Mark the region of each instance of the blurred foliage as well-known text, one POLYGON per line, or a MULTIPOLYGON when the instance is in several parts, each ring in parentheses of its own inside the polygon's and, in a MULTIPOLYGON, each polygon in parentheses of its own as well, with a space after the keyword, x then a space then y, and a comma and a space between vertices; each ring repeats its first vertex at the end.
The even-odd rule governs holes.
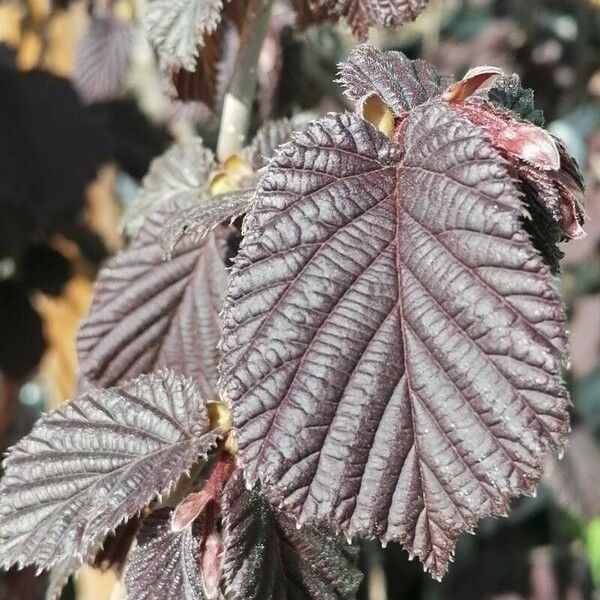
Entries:
MULTIPOLYGON (((11 160, 0 167, 0 330, 2 334, 0 394, 0 434, 4 448, 25 432, 42 409, 64 400, 75 386, 76 372, 73 339, 79 317, 85 312, 94 275, 101 261, 122 244, 119 216, 134 196, 149 163, 173 138, 182 139, 197 130, 210 145, 215 143, 219 113, 197 103, 170 103, 162 88, 155 58, 142 35, 127 35, 127 60, 120 63, 118 74, 105 71, 107 86, 86 87, 88 79, 78 69, 92 19, 81 0, 64 9, 51 9, 47 0, 28 0, 24 4, 0 3, 0 155, 11 160)), ((587 174, 587 239, 567 244, 561 283, 571 324, 572 365, 567 377, 572 392, 574 433, 563 462, 552 461, 537 497, 516 501, 507 519, 483 521, 475 536, 465 536, 460 542, 452 569, 441 584, 434 582, 396 545, 384 549, 366 543, 362 558, 367 574, 360 600, 572 600, 600 598, 600 537, 600 106, 600 0, 433 0, 419 19, 398 32, 372 30, 370 40, 379 46, 430 60, 445 72, 461 75, 471 66, 489 63, 520 74, 525 86, 534 88, 536 106, 544 111, 548 128, 564 140, 587 174)), ((284 8, 278 6, 261 59, 260 86, 253 127, 265 119, 303 112, 318 114, 346 105, 335 82, 337 63, 346 57, 355 42, 345 27, 320 26, 298 34, 284 8)), ((25 572, 8 574, 0 584, 0 599, 33 600, 41 596, 44 582, 25 572)), ((117 0, 117 17, 139 30, 139 1, 117 0)), ((97 600, 92 591, 78 597, 97 600)))

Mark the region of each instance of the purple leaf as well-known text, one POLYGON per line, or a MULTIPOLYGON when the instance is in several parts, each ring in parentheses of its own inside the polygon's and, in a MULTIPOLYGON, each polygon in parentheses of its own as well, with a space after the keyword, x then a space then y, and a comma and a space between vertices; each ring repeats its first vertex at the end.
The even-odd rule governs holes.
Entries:
POLYGON ((11 450, 4 464, 5 474, 0 484, 0 562, 2 566, 35 564, 42 568, 48 568, 70 559, 91 559, 108 534, 158 496, 167 493, 184 473, 216 444, 219 430, 210 431, 207 412, 195 386, 190 379, 178 377, 167 370, 127 382, 121 387, 104 390, 90 390, 40 419, 32 431, 11 450))
POLYGON ((361 576, 355 566, 357 551, 335 535, 308 528, 298 530, 293 520, 272 508, 258 490, 246 491, 240 471, 234 475, 225 488, 222 509, 224 517, 224 575, 227 600, 349 600, 355 597, 361 576))
POLYGON ((402 139, 394 144, 355 114, 343 114, 322 119, 281 149, 259 184, 254 208, 230 279, 222 341, 222 393, 229 399, 240 448, 239 454, 249 484, 261 479, 268 497, 303 523, 315 520, 334 522, 347 535, 366 534, 401 543, 438 578, 445 572, 460 531, 472 530, 479 517, 504 514, 510 497, 532 491, 549 448, 561 448, 567 428, 568 396, 561 378, 565 349, 564 313, 554 279, 523 228, 524 209, 506 164, 479 128, 438 102, 414 108, 405 119, 402 139))
POLYGON ((217 348, 220 332, 219 310, 225 287, 227 274, 223 260, 224 232, 218 231, 197 243, 188 238, 180 243, 169 260, 164 260, 161 240, 165 223, 176 211, 168 207, 147 218, 144 226, 129 248, 110 260, 102 270, 95 285, 92 306, 80 329, 77 344, 82 373, 91 382, 101 386, 108 386, 164 366, 195 378, 205 399, 216 399, 216 366, 219 358, 217 348))
POLYGON ((173 532, 171 528, 172 509, 164 508, 154 512, 143 521, 137 540, 137 546, 131 554, 125 580, 128 600, 210 600, 204 587, 201 570, 202 544, 203 527, 200 521, 180 532, 173 532))
POLYGON ((340 69, 340 82, 344 88, 345 93, 353 102, 358 102, 366 96, 374 92, 378 94, 391 111, 397 116, 441 94, 451 82, 451 78, 439 75, 433 66, 422 60, 409 60, 404 54, 394 51, 384 53, 370 45, 365 44, 355 48, 340 69))
POLYGON ((112 17, 93 17, 89 28, 82 38, 77 48, 73 78, 74 84, 86 102, 90 103, 114 99, 119 93, 124 82, 128 66, 130 50, 134 39, 134 30, 132 24, 111 16, 112 17))

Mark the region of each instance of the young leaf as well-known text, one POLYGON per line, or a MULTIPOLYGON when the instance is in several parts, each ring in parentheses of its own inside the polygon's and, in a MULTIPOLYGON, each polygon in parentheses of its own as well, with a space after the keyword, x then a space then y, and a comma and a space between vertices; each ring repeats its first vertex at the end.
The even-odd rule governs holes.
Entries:
POLYGON ((224 574, 227 600, 349 600, 355 597, 361 578, 356 566, 357 550, 333 534, 309 528, 297 529, 293 519, 273 509, 258 490, 246 490, 242 476, 239 471, 230 480, 225 488, 222 509, 224 517, 224 574))
POLYGON ((523 87, 518 75, 512 74, 503 77, 496 81, 494 85, 487 91, 487 96, 491 103, 497 107, 510 110, 518 118, 530 121, 535 125, 541 127, 544 125, 544 119, 543 112, 535 107, 533 90, 523 87))
POLYGON ((191 380, 179 377, 167 370, 141 377, 116 388, 89 391, 40 419, 32 431, 11 450, 5 462, 5 474, 0 484, 0 562, 2 566, 35 564, 42 568, 48 568, 72 559, 89 559, 101 545, 104 538, 122 522, 137 513, 154 498, 169 491, 183 473, 189 469, 200 455, 207 453, 216 443, 219 431, 209 431, 209 421, 204 404, 191 380))
POLYGON ((130 557, 125 580, 129 600, 210 600, 204 591, 200 567, 201 543, 198 524, 178 533, 171 530, 172 509, 164 508, 154 512, 143 521, 137 540, 137 545, 130 557))
POLYGON ((73 78, 74 84, 85 101, 89 103, 113 99, 117 96, 124 81, 127 70, 130 51, 134 37, 134 30, 132 24, 111 16, 109 17, 93 17, 89 28, 80 41, 77 48, 73 78))
POLYGON ((199 244, 187 238, 178 245, 170 260, 164 260, 161 240, 165 221, 177 211, 167 207, 149 216, 144 226, 129 248, 110 260, 102 270, 95 285, 92 307, 79 332, 77 343, 82 375, 96 385, 109 386, 123 380, 165 366, 195 379, 206 400, 215 399, 220 326, 218 315, 225 289, 227 273, 224 263, 223 232, 215 232, 199 244))
POLYGON ((422 60, 409 60, 404 54, 394 51, 384 53, 370 45, 365 44, 357 47, 352 51, 347 60, 340 68, 340 81, 346 95, 352 100, 357 103, 367 96, 376 92, 393 113, 397 116, 441 94, 451 82, 451 78, 439 75, 433 66, 422 60))
POLYGON ((240 449, 239 453, 249 484, 262 479, 268 496, 302 523, 315 520, 334 521, 347 535, 374 534, 386 541, 399 541, 437 576, 444 574, 459 532, 472 529, 479 517, 504 513, 510 496, 531 492, 548 449, 561 446, 567 428, 567 393, 560 378, 565 348, 564 314, 554 280, 523 228, 522 202, 502 159, 480 129, 440 102, 414 108, 405 119, 401 143, 393 143, 357 116, 348 113, 322 119, 281 149, 263 176, 232 275, 225 308, 222 344, 222 392, 230 401, 240 449))
POLYGON ((143 181, 142 186, 134 203, 128 210, 125 216, 124 223, 125 229, 129 235, 135 235, 141 227, 146 217, 159 208, 174 202, 183 204, 198 202, 206 195, 209 176, 217 166, 214 156, 210 149, 206 148, 200 138, 194 138, 189 140, 175 144, 163 155, 153 161, 148 172, 143 181))

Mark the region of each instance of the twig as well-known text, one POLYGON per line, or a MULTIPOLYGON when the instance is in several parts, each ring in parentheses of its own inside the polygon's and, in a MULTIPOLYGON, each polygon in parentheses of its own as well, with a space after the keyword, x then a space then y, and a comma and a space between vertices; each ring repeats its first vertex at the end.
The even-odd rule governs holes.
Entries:
POLYGON ((266 35, 273 0, 250 0, 248 6, 241 35, 240 46, 230 86, 224 100, 217 149, 217 155, 220 160, 224 160, 241 149, 246 141, 256 91, 258 58, 266 35))

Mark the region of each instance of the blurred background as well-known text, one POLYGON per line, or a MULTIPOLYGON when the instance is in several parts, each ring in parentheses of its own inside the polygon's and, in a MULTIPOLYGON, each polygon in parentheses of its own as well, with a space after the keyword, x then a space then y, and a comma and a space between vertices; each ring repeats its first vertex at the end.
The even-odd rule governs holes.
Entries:
MULTIPOLYGON (((0 4, 0 449, 5 449, 26 433, 42 411, 55 407, 72 395, 78 378, 74 342, 79 320, 87 310, 94 278, 103 261, 125 244, 120 222, 150 164, 172 141, 199 133, 209 145, 215 146, 220 103, 238 43, 234 34, 221 36, 216 61, 195 93, 182 94, 188 100, 172 102, 139 23, 144 0, 98 0, 93 11, 84 1, 4 0, 0 4)), ((433 0, 417 22, 397 32, 371 31, 370 41, 384 49, 400 49, 412 58, 422 57, 436 64, 441 71, 459 76, 476 64, 496 65, 520 75, 525 86, 534 88, 537 107, 543 109, 549 130, 561 137, 587 174, 587 238, 566 245, 561 282, 570 320, 572 360, 567 377, 573 400, 571 441, 562 461, 551 461, 536 497, 514 501, 508 519, 482 521, 476 535, 461 538, 451 571, 441 584, 431 580, 400 548, 367 543, 361 556, 366 575, 360 600, 583 600, 600 596, 600 0, 433 0)), ((344 107, 345 101, 335 83, 336 66, 356 43, 345 26, 323 25, 298 30, 295 15, 283 0, 278 0, 260 59, 259 84, 253 127, 269 119, 304 113, 315 115, 344 107)), ((102 573, 102 559, 95 570, 88 568, 63 592, 64 599, 103 600, 122 598, 114 573, 102 573)), ((44 596, 46 580, 27 570, 0 575, 0 600, 36 600, 44 596)))

